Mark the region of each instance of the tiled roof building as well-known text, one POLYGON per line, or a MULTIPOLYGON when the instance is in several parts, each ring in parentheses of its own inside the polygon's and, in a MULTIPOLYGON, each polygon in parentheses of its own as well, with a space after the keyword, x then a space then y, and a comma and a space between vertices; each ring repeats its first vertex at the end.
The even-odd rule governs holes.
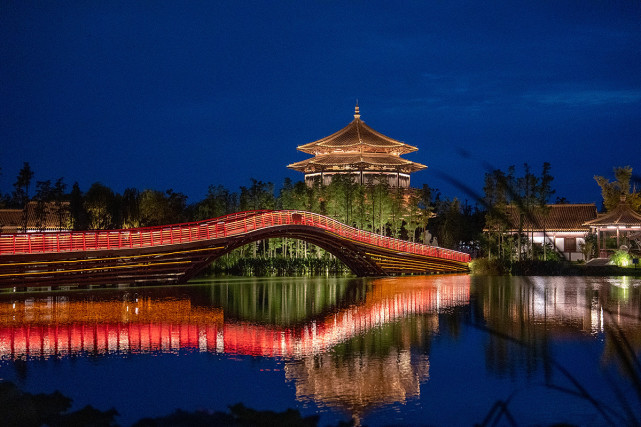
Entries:
POLYGON ((623 244, 630 245, 631 240, 640 239, 641 231, 641 215, 633 209, 629 202, 626 201, 626 196, 621 196, 621 200, 617 207, 606 213, 600 215, 596 218, 585 222, 585 226, 590 228, 597 236, 597 245, 599 249, 600 257, 604 258, 609 255, 607 242, 609 237, 616 239, 616 248, 618 248, 623 244))
MULTIPOLYGON (((59 209, 52 203, 47 203, 39 210, 37 202, 28 202, 26 213, 27 213, 26 232, 63 231, 69 230, 70 227, 69 202, 63 202, 59 209)), ((21 209, 0 209, 0 233, 20 233, 25 232, 25 210, 21 209)))
MULTIPOLYGON (((507 205, 503 213, 506 227, 505 233, 516 233, 520 231, 525 234, 533 243, 551 245, 567 259, 577 261, 585 258, 581 248, 585 241, 585 236, 591 230, 585 223, 597 218, 597 205, 593 204, 552 204, 546 205, 546 210, 534 209, 530 215, 522 214, 516 205, 507 205)), ((485 228, 486 233, 492 231, 485 228)), ((500 216, 501 212, 496 212, 500 216)))
POLYGON ((364 184, 377 182, 381 175, 386 176, 389 185, 399 187, 409 187, 411 173, 427 168, 427 166, 401 158, 400 155, 419 150, 417 148, 386 136, 367 126, 360 118, 359 107, 355 107, 354 120, 345 127, 337 132, 324 138, 296 147, 300 151, 314 155, 312 158, 288 165, 288 168, 305 173, 305 180, 308 185, 312 185, 315 179, 320 179, 323 184, 329 184, 333 176, 340 174, 349 174, 357 183, 364 184))
MULTIPOLYGON (((546 210, 534 209, 532 215, 524 215, 522 219, 522 229, 538 231, 577 231, 588 232, 589 228, 583 223, 597 218, 597 209, 595 204, 551 204, 546 206, 546 210)), ((520 216, 519 209, 514 205, 508 205, 506 212, 507 227, 509 231, 519 231, 519 226, 520 216)))

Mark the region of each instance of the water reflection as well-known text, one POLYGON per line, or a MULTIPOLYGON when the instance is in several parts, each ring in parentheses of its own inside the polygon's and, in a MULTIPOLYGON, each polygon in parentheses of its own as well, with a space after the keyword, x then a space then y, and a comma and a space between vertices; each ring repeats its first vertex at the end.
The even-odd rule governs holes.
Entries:
POLYGON ((125 294, 122 300, 107 300, 77 299, 73 296, 50 296, 43 298, 31 298, 0 303, 0 358, 5 359, 91 354, 161 352, 175 352, 187 348, 205 351, 215 351, 217 347, 218 331, 223 329, 223 311, 219 308, 206 308, 193 306, 188 298, 164 298, 136 297, 130 301, 125 294))
POLYGON ((466 281, 441 285, 437 279, 407 279, 353 280, 340 286, 345 293, 340 301, 336 298, 336 287, 331 285, 324 289, 313 283, 320 296, 311 291, 304 283, 297 283, 294 291, 290 283, 279 286, 272 282, 212 285, 208 301, 203 301, 203 287, 194 298, 188 294, 173 296, 162 295, 167 290, 143 289, 132 295, 128 293, 76 293, 0 301, 0 358, 11 359, 28 357, 61 356, 85 352, 95 354, 107 353, 170 352, 186 349, 258 356, 274 356, 299 358, 326 352, 340 344, 378 328, 418 314, 436 313, 441 309, 468 303, 470 286, 466 281), (279 318, 273 323, 264 320, 274 320, 272 314, 279 318))
MULTIPOLYGON (((430 357, 436 336, 482 342, 480 348, 469 346, 470 357, 483 353, 486 371, 493 377, 514 379, 542 374, 551 385, 556 366, 555 342, 602 342, 601 360, 604 365, 613 365, 629 378, 641 378, 638 368, 641 345, 641 281, 637 279, 585 278, 484 278, 465 276, 431 276, 382 279, 340 279, 324 278, 224 280, 195 282, 189 286, 0 295, 0 360, 6 363, 54 358, 165 353, 178 354, 182 360, 193 353, 278 358, 284 365, 284 382, 294 386, 296 399, 303 406, 339 409, 360 420, 373 408, 422 399, 435 368, 441 372, 455 371, 461 366, 436 366, 430 357), (480 340, 470 339, 469 325, 481 331, 480 340)), ((471 388, 480 388, 487 377, 464 378, 471 388)), ((472 421, 481 421, 484 414, 472 421)))
POLYGON ((619 278, 571 277, 506 277, 480 278, 473 278, 472 304, 479 317, 479 321, 484 322, 492 333, 488 334, 490 344, 487 348, 487 366, 498 373, 515 372, 514 365, 523 362, 531 366, 545 360, 549 352, 547 345, 551 340, 561 340, 565 338, 582 339, 603 335, 606 341, 605 360, 613 360, 612 348, 621 345, 629 346, 637 356, 641 349, 641 280, 628 277, 619 278), (512 346, 506 337, 519 342, 523 346, 512 346), (613 345, 611 339, 616 339, 621 344, 613 345), (521 354, 509 355, 510 350, 521 354))
POLYGON ((497 376, 515 378, 525 375, 529 377, 541 368, 543 373, 545 388, 565 393, 565 397, 577 397, 598 415, 599 424, 638 424, 641 420, 641 280, 632 278, 528 277, 509 278, 497 277, 493 278, 475 278, 472 285, 471 306, 477 316, 476 320, 486 333, 485 357, 487 370, 497 376), (600 365, 597 361, 588 361, 582 352, 593 348, 590 343, 603 342, 600 365), (565 348, 572 349, 569 355, 564 352, 565 348))
POLYGON ((393 329, 404 339, 384 343, 374 350, 372 344, 376 345, 381 340, 371 336, 362 337, 332 352, 324 353, 288 362, 285 367, 286 379, 295 384, 296 397, 300 402, 307 403, 313 402, 318 405, 341 410, 358 420, 369 410, 386 404, 403 403, 420 395, 420 385, 429 379, 430 365, 427 353, 416 351, 414 344, 425 344, 431 335, 438 330, 438 320, 436 313, 414 322, 402 321, 393 329))

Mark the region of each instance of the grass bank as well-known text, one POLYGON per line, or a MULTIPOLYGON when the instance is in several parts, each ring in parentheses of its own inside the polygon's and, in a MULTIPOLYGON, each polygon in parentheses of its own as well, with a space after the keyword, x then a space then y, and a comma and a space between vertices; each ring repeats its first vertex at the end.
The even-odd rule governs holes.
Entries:
POLYGON ((537 261, 527 260, 516 262, 507 262, 496 259, 479 258, 473 261, 470 266, 471 273, 477 275, 503 275, 526 276, 626 276, 641 277, 641 267, 620 267, 613 265, 607 265, 593 266, 583 263, 563 261, 537 261))

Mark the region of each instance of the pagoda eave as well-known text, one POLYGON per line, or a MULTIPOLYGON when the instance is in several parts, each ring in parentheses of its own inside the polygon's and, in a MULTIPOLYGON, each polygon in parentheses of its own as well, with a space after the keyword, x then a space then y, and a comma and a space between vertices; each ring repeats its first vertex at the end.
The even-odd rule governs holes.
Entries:
POLYGON ((305 178, 309 185, 314 176, 321 175, 325 184, 332 181, 330 177, 341 174, 360 174, 359 183, 364 184, 364 174, 371 180, 376 175, 395 175, 395 186, 409 187, 409 174, 427 168, 427 166, 399 157, 404 154, 417 151, 417 147, 405 143, 391 138, 371 128, 360 120, 359 106, 355 107, 354 120, 342 129, 324 138, 297 147, 298 151, 310 154, 313 158, 293 163, 286 167, 305 173, 305 178))

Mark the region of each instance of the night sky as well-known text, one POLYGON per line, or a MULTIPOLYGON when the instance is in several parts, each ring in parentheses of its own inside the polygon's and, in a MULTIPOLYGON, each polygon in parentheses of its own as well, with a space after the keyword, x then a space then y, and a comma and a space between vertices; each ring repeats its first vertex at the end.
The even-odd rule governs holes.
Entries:
POLYGON ((27 160, 35 173, 34 181, 63 177, 70 188, 75 180, 85 192, 96 180, 121 193, 126 187, 169 189, 187 194, 191 203, 203 198, 210 184, 221 184, 235 191, 253 178, 281 185, 285 177, 302 180, 303 174, 286 169, 286 165, 309 157, 295 147, 333 133, 351 122, 357 99, 363 120, 375 130, 420 148, 405 157, 429 166, 411 177, 413 187, 426 183, 448 196, 472 200, 450 177, 481 193, 486 169, 529 163, 538 175, 543 161, 551 162, 557 194, 573 202, 602 202, 594 174, 613 178, 612 167, 630 165, 641 174, 641 1, 441 1, 437 2, 305 1, 248 2, 98 1, 31 2, 2 0, 0 7, 0 193, 10 193, 21 165, 27 160))

